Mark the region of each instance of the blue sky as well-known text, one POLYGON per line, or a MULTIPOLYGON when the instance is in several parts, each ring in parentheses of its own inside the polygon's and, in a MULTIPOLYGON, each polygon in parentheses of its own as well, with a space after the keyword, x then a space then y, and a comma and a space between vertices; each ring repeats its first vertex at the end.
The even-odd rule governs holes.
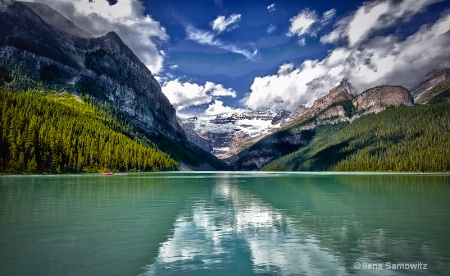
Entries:
MULTIPOLYGON (((357 6, 359 1, 344 1, 340 4, 322 3, 325 1, 216 1, 212 0, 194 1, 165 1, 152 0, 143 2, 147 10, 156 21, 160 21, 170 36, 170 41, 162 47, 165 53, 165 59, 164 74, 161 75, 163 82, 172 79, 177 79, 181 83, 196 83, 202 86, 207 82, 219 83, 225 88, 235 90, 236 97, 229 96, 218 99, 226 105, 234 107, 242 107, 243 103, 239 102, 248 91, 255 77, 268 75, 278 72, 280 65, 287 63, 301 64, 303 60, 321 58, 325 57, 330 47, 319 42, 318 34, 332 31, 332 23, 336 17, 337 9, 344 15, 350 12, 357 6), (295 33, 289 31, 292 24, 291 19, 305 11, 317 20, 309 30, 299 30, 295 33), (297 34, 306 31, 301 35, 297 34)), ((195 113, 200 107, 195 106, 190 110, 195 113)), ((200 106, 201 110, 207 106, 200 106)))
POLYGON ((344 78, 348 79, 359 92, 377 85, 390 84, 402 85, 409 88, 424 78, 431 70, 450 66, 450 0, 389 0, 361 1, 351 0, 335 2, 329 1, 293 1, 177 0, 97 0, 93 3, 83 0, 33 0, 48 4, 94 35, 102 35, 111 30, 116 31, 158 79, 163 91, 175 107, 180 116, 211 115, 242 110, 247 108, 277 112, 282 109, 293 110, 301 104, 311 105, 315 99, 324 95, 344 78))

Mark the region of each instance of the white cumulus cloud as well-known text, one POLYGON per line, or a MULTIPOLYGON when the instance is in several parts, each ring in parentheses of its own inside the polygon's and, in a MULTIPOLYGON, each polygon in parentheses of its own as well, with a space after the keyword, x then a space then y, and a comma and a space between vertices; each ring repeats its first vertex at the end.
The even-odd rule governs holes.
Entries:
POLYGON ((356 12, 340 20, 336 25, 336 29, 321 38, 322 43, 332 43, 342 39, 348 39, 349 45, 352 46, 362 42, 376 31, 385 29, 396 24, 408 21, 412 16, 425 10, 428 6, 441 0, 417 0, 391 1, 379 0, 364 3, 363 5, 356 10, 356 12))
POLYGON ((278 74, 281 75, 285 75, 291 73, 294 69, 294 64, 292 63, 288 63, 284 64, 279 67, 278 74))
POLYGON ((238 27, 238 23, 241 19, 241 14, 233 14, 228 17, 228 18, 224 16, 219 16, 214 20, 211 23, 212 29, 217 32, 221 33, 225 31, 229 31, 234 29, 238 27))
POLYGON ((306 34, 308 34, 311 29, 313 25, 318 19, 317 13, 308 9, 304 9, 304 10, 299 13, 299 14, 295 16, 290 19, 291 24, 288 35, 293 36, 295 35, 300 36, 306 34))
POLYGON ((169 38, 164 27, 161 26, 159 22, 155 20, 149 15, 145 14, 145 9, 142 2, 138 0, 120 0, 115 5, 110 5, 107 0, 98 0, 91 2, 84 0, 31 0, 29 1, 44 3, 56 10, 73 22, 82 29, 95 36, 101 36, 111 31, 115 32, 121 37, 124 42, 154 74, 160 72, 163 66, 164 56, 159 50, 155 41, 167 41, 169 38))
POLYGON ((286 34, 289 36, 294 36, 301 37, 298 42, 302 46, 306 45, 306 40, 304 36, 306 35, 315 37, 322 27, 330 23, 336 14, 336 10, 334 9, 329 10, 323 13, 323 14, 320 18, 316 11, 306 8, 299 13, 295 16, 290 19, 290 25, 289 32, 286 34))
POLYGON ((216 100, 212 103, 211 103, 205 111, 204 114, 207 115, 219 115, 223 114, 236 112, 236 110, 231 107, 227 106, 226 105, 225 107, 223 102, 219 100, 216 100))
POLYGON ((185 109, 190 107, 213 103, 215 100, 217 105, 221 102, 216 100, 225 97, 230 97, 235 98, 237 93, 233 90, 228 88, 224 88, 223 85, 211 82, 207 82, 203 85, 191 82, 183 82, 179 79, 175 79, 164 83, 161 88, 163 92, 178 112, 182 112, 185 109))
MULTIPOLYGON (((292 110, 302 104, 310 105, 318 98, 326 94, 344 78, 348 79, 355 87, 360 92, 372 87, 385 84, 400 85, 410 88, 425 78, 430 71, 450 66, 450 50, 448 46, 450 42, 450 11, 443 13, 436 22, 421 26, 416 32, 407 37, 399 37, 393 34, 389 34, 374 36, 367 36, 361 32, 353 32, 353 37, 347 44, 333 50, 322 60, 306 60, 297 69, 289 64, 281 65, 277 74, 255 78, 247 96, 242 100, 243 104, 253 109, 278 111, 283 109, 292 110), (360 47, 358 41, 364 41, 364 47, 360 47)), ((372 11, 373 15, 366 14, 366 18, 378 18, 383 6, 378 1, 376 10, 373 2, 368 2, 369 9, 361 8, 357 10, 372 11)), ((420 12, 425 1, 407 9, 406 4, 399 4, 394 14, 404 14, 406 10, 420 12)), ((386 24, 386 28, 392 25, 386 24)))

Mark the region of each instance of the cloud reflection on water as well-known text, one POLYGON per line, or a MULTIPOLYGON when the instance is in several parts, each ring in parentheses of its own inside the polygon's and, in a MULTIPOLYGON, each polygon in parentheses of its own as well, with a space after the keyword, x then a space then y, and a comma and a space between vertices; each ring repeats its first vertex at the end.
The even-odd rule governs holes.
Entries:
POLYGON ((158 275, 162 273, 189 273, 196 274, 214 271, 248 273, 264 273, 288 275, 309 274, 324 274, 337 275, 347 273, 340 259, 325 248, 321 247, 320 243, 314 236, 307 233, 295 220, 256 197, 240 189, 226 178, 218 179, 210 198, 196 201, 178 217, 175 223, 172 236, 160 245, 158 256, 153 264, 146 266, 144 275, 158 275))

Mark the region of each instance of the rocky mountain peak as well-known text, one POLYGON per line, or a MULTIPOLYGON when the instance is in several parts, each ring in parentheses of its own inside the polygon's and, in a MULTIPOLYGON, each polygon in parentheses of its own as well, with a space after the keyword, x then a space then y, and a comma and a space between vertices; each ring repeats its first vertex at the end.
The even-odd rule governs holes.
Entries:
POLYGON ((344 78, 339 84, 339 85, 334 88, 330 90, 329 94, 326 96, 331 97, 336 97, 342 94, 343 96, 348 98, 352 98, 358 95, 358 91, 350 84, 346 78, 344 78))
POLYGON ((414 100, 409 91, 405 88, 401 86, 395 86, 383 85, 385 86, 380 86, 369 89, 363 92, 356 98, 353 101, 354 106, 360 111, 366 113, 377 113, 391 106, 397 107, 401 105, 410 106, 414 104, 414 100))
POLYGON ((413 97, 417 103, 426 103, 433 95, 429 95, 430 91, 435 87, 440 84, 450 79, 450 68, 444 68, 444 69, 432 71, 433 72, 429 73, 426 79, 418 84, 413 88, 411 89, 411 93, 413 97))
POLYGON ((307 111, 316 114, 327 108, 329 106, 336 102, 346 100, 350 100, 354 98, 357 93, 356 89, 346 80, 348 79, 343 79, 339 84, 339 85, 330 90, 328 94, 320 98, 315 100, 313 104, 307 111))
POLYGON ((7 7, 0 17, 0 59, 5 67, 11 71, 20 63, 28 76, 35 76, 36 80, 45 82, 49 85, 63 85, 69 92, 89 94, 101 100, 108 100, 121 110, 135 126, 151 134, 162 133, 178 140, 185 140, 185 133, 178 123, 175 110, 161 90, 160 86, 149 70, 119 37, 116 33, 111 32, 102 37, 88 38, 78 34, 77 27, 62 15, 43 4, 27 4, 16 2, 7 7), (65 23, 66 27, 56 26, 61 22, 65 23), (35 8, 38 12, 33 11, 30 7, 35 8), (38 15, 42 14, 44 19, 38 15))
MULTIPOLYGON (((323 112, 336 103, 348 100, 353 100, 358 94, 358 92, 350 83, 345 77, 338 85, 330 90, 328 94, 320 98, 315 100, 312 106, 308 108, 304 105, 300 106, 293 112, 290 115, 285 121, 283 125, 287 125, 297 120, 305 120, 313 117, 323 112)), ((336 116, 341 117, 343 113, 343 109, 335 108, 334 112, 330 111, 327 116, 332 117, 336 116)))

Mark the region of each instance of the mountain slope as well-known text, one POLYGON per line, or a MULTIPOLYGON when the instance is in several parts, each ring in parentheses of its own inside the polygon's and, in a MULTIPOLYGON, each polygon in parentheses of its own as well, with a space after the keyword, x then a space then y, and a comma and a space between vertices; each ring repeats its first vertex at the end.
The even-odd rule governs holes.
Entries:
POLYGON ((429 104, 443 102, 449 102, 450 100, 450 79, 447 79, 432 87, 422 94, 421 94, 420 98, 417 98, 417 102, 420 104, 429 104))
POLYGON ((392 108, 376 114, 371 114, 355 120, 351 123, 343 123, 336 125, 326 125, 315 128, 311 142, 297 151, 272 162, 264 166, 262 170, 311 171, 324 170, 347 171, 377 171, 446 172, 450 171, 450 142, 447 137, 450 137, 450 103, 421 106, 392 108))
MULTIPOLYGON (((69 92, 88 93, 98 98, 109 100, 122 110, 135 124, 154 132, 161 132, 175 139, 181 140, 185 138, 185 134, 177 122, 175 110, 162 92, 160 87, 156 80, 147 68, 122 41, 113 31, 102 37, 94 38, 77 37, 49 24, 25 4, 16 2, 7 8, 5 12, 1 13, 0 22, 1 27, 0 36, 0 57, 4 66, 10 70, 18 66, 30 76, 49 85, 63 85, 69 92), (72 83, 72 87, 65 86, 72 83)), ((52 11, 60 17, 64 17, 55 11, 52 11)))
POLYGON ((190 141, 206 149, 221 158, 226 158, 236 153, 238 149, 245 144, 261 137, 266 134, 272 129, 278 126, 272 122, 276 115, 269 111, 265 112, 257 111, 247 111, 245 112, 237 112, 218 115, 202 116, 187 118, 182 120, 182 125, 190 141))
POLYGON ((133 133, 133 129, 123 124, 107 111, 98 109, 95 105, 84 102, 67 93, 53 93, 49 91, 44 92, 31 90, 21 93, 4 90, 0 90, 0 172, 13 173, 55 173, 113 171, 134 171, 138 170, 147 171, 172 170, 178 166, 178 162, 166 154, 157 149, 155 145, 144 136, 133 133))
POLYGON ((179 161, 184 169, 218 169, 225 164, 188 141, 184 132, 178 123, 175 110, 163 93, 158 83, 149 70, 129 48, 125 45, 117 34, 111 32, 102 37, 92 38, 80 32, 79 28, 46 5, 15 2, 0 13, 0 84, 19 92, 26 91, 31 88, 64 91, 78 95, 89 95, 94 97, 93 103, 100 107, 104 105, 112 106, 122 122, 133 125, 134 129, 153 141, 163 151, 168 153, 179 161), (62 21, 63 26, 52 26, 62 21))
POLYGON ((450 79, 450 68, 445 68, 443 69, 434 71, 429 74, 426 79, 417 84, 416 86, 411 89, 411 93, 414 98, 416 103, 426 103, 426 102, 429 97, 428 95, 431 89, 432 89, 437 85, 449 79, 450 79))
POLYGON ((260 169, 266 164, 274 160, 297 150, 310 142, 313 138, 314 129, 321 125, 332 124, 336 124, 342 122, 350 122, 362 116, 373 113, 377 113, 390 107, 397 107, 402 105, 409 106, 413 105, 413 100, 408 90, 399 86, 381 86, 369 89, 356 96, 356 90, 344 79, 326 95, 316 100, 312 106, 308 108, 300 107, 298 112, 293 113, 298 117, 293 121, 286 121, 286 125, 280 130, 260 140, 228 160, 233 163, 236 170, 251 170, 260 169))

